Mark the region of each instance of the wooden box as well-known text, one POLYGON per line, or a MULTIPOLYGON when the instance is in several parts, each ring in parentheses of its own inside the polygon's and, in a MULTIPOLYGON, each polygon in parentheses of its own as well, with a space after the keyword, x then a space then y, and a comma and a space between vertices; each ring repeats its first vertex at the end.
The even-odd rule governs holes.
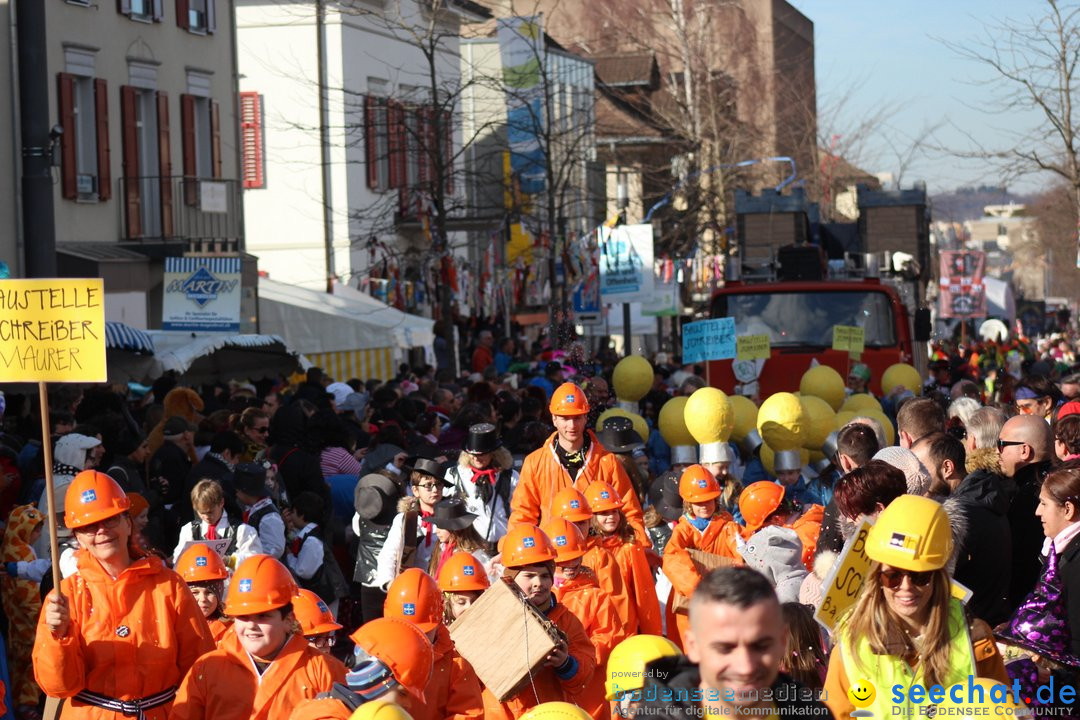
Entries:
POLYGON ((541 670, 546 657, 557 645, 561 636, 556 626, 528 602, 520 592, 506 580, 500 580, 493 583, 448 629, 458 652, 471 664, 480 680, 500 702, 513 697, 530 683, 530 672, 535 674, 541 670))
MULTIPOLYGON (((694 549, 687 550, 698 572, 703 576, 713 569, 731 566, 737 564, 734 559, 694 549)), ((672 595, 671 606, 674 613, 688 614, 690 599, 672 588, 672 595)))

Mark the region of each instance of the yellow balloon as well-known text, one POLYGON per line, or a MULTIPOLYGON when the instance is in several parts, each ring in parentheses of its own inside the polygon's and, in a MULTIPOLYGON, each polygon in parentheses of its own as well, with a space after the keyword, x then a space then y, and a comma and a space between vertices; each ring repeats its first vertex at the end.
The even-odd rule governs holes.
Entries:
POLYGON ((860 414, 872 410, 882 411, 880 403, 871 395, 863 393, 850 395, 841 406, 841 410, 854 412, 860 414))
POLYGON ((917 370, 912 365, 904 363, 896 363, 887 368, 881 377, 882 392, 887 395, 892 393, 895 388, 902 385, 916 395, 921 395, 923 383, 922 378, 917 370))
POLYGON ((742 395, 730 395, 728 399, 733 409, 734 421, 731 439, 742 441, 750 431, 756 429, 758 409, 752 400, 742 395))
POLYGON ((660 433, 669 446, 690 445, 697 445, 695 438, 690 432, 686 425, 684 413, 688 398, 684 396, 671 398, 662 406, 659 413, 658 422, 660 433))
POLYGON ((807 419, 804 414, 800 399, 791 393, 781 392, 772 395, 762 403, 757 415, 757 428, 764 442, 776 450, 796 449, 802 447, 807 434, 807 419))
POLYGON ((619 361, 613 370, 612 383, 617 399, 622 400, 637 402, 651 389, 654 381, 654 372, 651 364, 645 358, 635 355, 630 355, 619 361))
POLYGON ((699 445, 719 441, 727 441, 731 434, 735 419, 733 410, 727 395, 716 387, 704 387, 695 391, 686 402, 684 410, 684 421, 690 433, 699 445))
POLYGON ((839 409, 845 398, 845 381, 837 371, 830 366, 824 365, 818 365, 807 370, 802 376, 799 389, 802 396, 815 396, 824 400, 835 411, 839 409))
POLYGON ((830 405, 822 398, 810 395, 802 395, 800 399, 804 413, 808 419, 807 432, 803 447, 810 450, 817 450, 821 448, 826 438, 833 430, 835 413, 830 405))
POLYGON ((839 430, 846 425, 858 415, 855 412, 842 410, 836 413, 833 421, 835 430, 839 430))
POLYGON ((861 414, 877 420, 882 424, 888 445, 893 445, 896 441, 896 431, 891 421, 881 410, 869 410, 861 414))
POLYGON ((647 423, 643 417, 638 414, 627 411, 621 408, 610 408, 599 415, 597 419, 596 428, 599 429, 603 427, 604 420, 610 417, 623 417, 628 418, 632 421, 634 429, 641 438, 643 442, 648 442, 649 434, 649 429, 647 423))

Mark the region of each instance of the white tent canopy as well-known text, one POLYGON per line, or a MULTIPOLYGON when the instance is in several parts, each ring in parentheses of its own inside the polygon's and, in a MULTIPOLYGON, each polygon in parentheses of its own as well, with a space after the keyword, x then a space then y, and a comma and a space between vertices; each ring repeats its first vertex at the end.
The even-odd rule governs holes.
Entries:
POLYGON ((300 355, 280 337, 274 335, 182 332, 168 331, 147 331, 154 345, 154 360, 158 363, 159 373, 173 369, 188 382, 202 383, 236 379, 257 379, 290 375, 300 367, 300 355))
POLYGON ((384 348, 407 350, 414 347, 431 347, 434 340, 433 321, 403 312, 382 303, 366 294, 350 288, 338 287, 333 295, 282 283, 260 276, 258 287, 259 320, 261 332, 279 335, 292 347, 307 355, 332 352, 384 348))
POLYGON ((987 303, 987 316, 1000 318, 1010 323, 1015 320, 1016 312, 1015 297, 1011 286, 1008 282, 986 275, 983 279, 987 303))

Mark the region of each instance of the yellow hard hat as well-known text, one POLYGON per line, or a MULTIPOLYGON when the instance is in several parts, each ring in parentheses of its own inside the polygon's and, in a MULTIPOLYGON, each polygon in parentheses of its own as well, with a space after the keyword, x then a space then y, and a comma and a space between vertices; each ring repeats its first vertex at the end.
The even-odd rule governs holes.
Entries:
POLYGON ((378 699, 365 702, 356 709, 350 717, 350 720, 413 720, 412 716, 402 707, 390 701, 378 699))
POLYGON ((953 547, 952 531, 947 513, 941 504, 927 497, 905 494, 896 498, 882 512, 868 533, 865 551, 871 559, 890 566, 915 572, 936 570, 945 567, 951 555, 953 547))
POLYGON ((1030 714, 1025 705, 1015 698, 1011 687, 997 680, 986 678, 973 678, 969 689, 969 681, 959 682, 946 689, 944 701, 937 705, 937 713, 942 717, 969 717, 977 715, 983 715, 1011 717, 1019 717, 1030 714))
POLYGON ((576 705, 565 702, 546 702, 536 706, 521 716, 520 720, 592 720, 591 716, 584 710, 576 705))
POLYGON ((655 635, 637 635, 625 639, 614 647, 609 656, 607 666, 607 679, 605 685, 605 699, 609 701, 617 700, 620 694, 640 690, 645 684, 645 668, 647 664, 663 657, 672 657, 681 654, 677 646, 670 640, 664 637, 655 635))

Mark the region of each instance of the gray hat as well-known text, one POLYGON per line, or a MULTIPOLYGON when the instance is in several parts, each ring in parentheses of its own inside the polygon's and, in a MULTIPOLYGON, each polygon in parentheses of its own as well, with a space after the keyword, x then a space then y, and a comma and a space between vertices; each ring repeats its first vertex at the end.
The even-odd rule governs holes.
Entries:
POLYGON ((671 465, 678 465, 684 464, 688 465, 698 463, 697 451, 697 447, 693 445, 678 445, 671 447, 671 465))
POLYGON ((800 470, 802 466, 801 455, 798 450, 784 450, 780 451, 776 451, 774 455, 774 470, 777 472, 785 471, 800 470))
POLYGON ((388 510, 395 510, 397 501, 403 494, 399 486, 386 476, 378 473, 372 473, 363 476, 359 481, 354 491, 354 509, 361 518, 367 520, 374 520, 384 514, 388 510))
POLYGON ((358 418, 362 415, 368 403, 368 399, 367 394, 352 392, 345 396, 344 401, 336 403, 338 412, 353 412, 358 418))
POLYGON ((760 434, 756 429, 751 429, 740 444, 744 452, 748 454, 751 454, 764 443, 760 434))
POLYGON ((699 462, 702 464, 710 463, 735 462, 736 458, 731 446, 727 442, 721 441, 717 441, 700 445, 699 450, 699 462))

